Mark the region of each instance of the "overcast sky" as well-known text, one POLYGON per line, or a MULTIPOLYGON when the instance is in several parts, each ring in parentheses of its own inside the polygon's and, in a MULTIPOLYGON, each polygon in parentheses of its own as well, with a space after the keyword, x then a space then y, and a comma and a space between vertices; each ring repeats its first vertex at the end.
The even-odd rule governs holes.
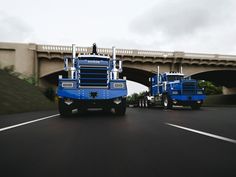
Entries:
MULTIPOLYGON (((154 50, 216 53, 229 54, 236 54, 236 0, 133 0, 82 0, 42 0, 38 1, 28 0, 1 0, 0 11, 0 41, 17 42, 30 42, 46 44, 50 44, 71 45, 73 42, 80 46, 90 46, 93 42, 97 43, 99 47, 110 47, 114 45, 118 48, 145 49, 154 50)), ((129 92, 144 90, 144 87, 129 83, 130 88, 129 92)))

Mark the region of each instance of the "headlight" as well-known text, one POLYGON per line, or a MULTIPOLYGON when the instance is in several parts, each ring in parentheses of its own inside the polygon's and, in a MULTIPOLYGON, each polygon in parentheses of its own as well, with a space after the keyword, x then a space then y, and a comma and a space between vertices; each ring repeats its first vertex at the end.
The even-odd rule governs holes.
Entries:
POLYGON ((73 88, 73 82, 62 82, 62 87, 65 88, 73 88))
POLYGON ((180 92, 176 91, 172 91, 173 96, 174 95, 176 95, 180 92))
POLYGON ((203 91, 202 90, 198 90, 197 93, 198 94, 203 94, 203 91))
POLYGON ((113 87, 119 89, 121 89, 125 87, 125 84, 123 83, 113 83, 113 87))

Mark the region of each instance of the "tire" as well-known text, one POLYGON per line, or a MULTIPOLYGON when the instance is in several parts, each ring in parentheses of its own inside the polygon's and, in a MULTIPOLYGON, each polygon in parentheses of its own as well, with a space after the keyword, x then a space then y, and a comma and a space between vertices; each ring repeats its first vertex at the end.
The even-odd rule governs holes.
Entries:
POLYGON ((60 112, 61 117, 67 117, 72 115, 72 109, 67 105, 63 102, 63 99, 59 99, 58 106, 59 114, 60 112))
POLYGON ((143 106, 142 100, 139 100, 139 107, 142 108, 143 106))
POLYGON ((126 112, 126 99, 122 99, 121 103, 118 105, 116 105, 114 109, 115 109, 115 114, 119 116, 124 116, 126 112))
POLYGON ((166 109, 172 109, 173 107, 172 101, 170 99, 167 95, 163 95, 162 100, 162 104, 165 110, 166 109))
POLYGON ((145 102, 146 101, 142 100, 142 107, 145 108, 145 102))
POLYGON ((146 103, 144 98, 143 101, 143 107, 146 108, 146 103))
POLYGON ((147 108, 146 101, 147 100, 143 99, 143 107, 146 108, 147 108))
POLYGON ((201 106, 200 104, 195 104, 191 105, 192 110, 199 110, 201 106))
POLYGON ((110 113, 111 112, 111 108, 103 108, 103 112, 106 113, 110 113))
POLYGON ((148 108, 149 107, 148 102, 147 98, 146 100, 145 98, 145 108, 148 108))
POLYGON ((85 114, 87 112, 87 108, 83 107, 78 107, 80 108, 77 108, 78 113, 81 114, 85 114))
POLYGON ((149 102, 147 99, 147 108, 151 108, 150 100, 149 102))

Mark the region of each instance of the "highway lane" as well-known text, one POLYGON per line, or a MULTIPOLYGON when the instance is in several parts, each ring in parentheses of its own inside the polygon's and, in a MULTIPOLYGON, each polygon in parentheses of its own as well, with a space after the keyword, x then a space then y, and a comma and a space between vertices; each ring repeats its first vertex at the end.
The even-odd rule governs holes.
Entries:
MULTIPOLYGON (((164 110, 159 108, 151 109, 144 109, 135 108, 128 109, 125 117, 118 117, 111 114, 105 114, 101 112, 90 112, 86 114, 75 114, 71 117, 67 118, 61 118, 57 116, 0 132, 0 176, 102 176, 116 177, 132 176, 236 176, 236 144, 181 129, 167 125, 166 123, 177 125, 221 136, 235 140, 236 138, 236 108, 203 108, 199 111, 192 111, 188 109, 164 110)), ((42 112, 24 113, 4 116, 0 116, 0 128, 2 128, 37 119, 57 114, 55 110, 42 112)))

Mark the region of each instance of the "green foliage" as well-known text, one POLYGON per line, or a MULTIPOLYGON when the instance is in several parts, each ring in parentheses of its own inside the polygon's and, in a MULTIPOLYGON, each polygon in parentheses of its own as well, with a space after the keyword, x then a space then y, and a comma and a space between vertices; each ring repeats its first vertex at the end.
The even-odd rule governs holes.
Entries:
POLYGON ((139 92, 138 97, 140 99, 144 97, 147 96, 148 92, 144 91, 140 93, 139 92))
POLYGON ((206 81, 199 81, 198 84, 199 88, 204 88, 206 95, 215 95, 222 94, 222 87, 218 87, 213 84, 212 82, 206 81))
POLYGON ((56 94, 53 88, 51 87, 47 88, 44 92, 44 94, 49 100, 54 101, 55 101, 55 98, 56 94))
POLYGON ((3 71, 13 76, 23 80, 27 82, 32 85, 36 85, 36 79, 34 75, 28 76, 25 75, 18 72, 15 72, 14 70, 14 66, 12 65, 8 66, 7 66, 2 69, 3 71))
POLYGON ((131 95, 127 97, 127 104, 133 104, 134 105, 138 103, 139 99, 143 98, 147 93, 148 92, 143 91, 145 92, 138 93, 134 93, 131 95))
POLYGON ((14 66, 12 65, 8 66, 7 66, 3 68, 3 71, 8 72, 6 73, 12 74, 14 71, 14 66))
POLYGON ((30 76, 28 77, 24 77, 23 80, 24 80, 30 84, 32 85, 36 85, 36 78, 34 76, 30 76))
POLYGON ((133 94, 127 97, 127 104, 135 104, 138 99, 139 95, 140 94, 134 93, 133 94))
POLYGON ((5 114, 21 112, 34 111, 44 110, 55 109, 55 105, 51 102, 44 96, 39 88, 27 83, 27 82, 23 81, 23 80, 13 76, 4 70, 4 71, 0 69, 0 100, 2 100, 0 103, 0 114, 5 114))

